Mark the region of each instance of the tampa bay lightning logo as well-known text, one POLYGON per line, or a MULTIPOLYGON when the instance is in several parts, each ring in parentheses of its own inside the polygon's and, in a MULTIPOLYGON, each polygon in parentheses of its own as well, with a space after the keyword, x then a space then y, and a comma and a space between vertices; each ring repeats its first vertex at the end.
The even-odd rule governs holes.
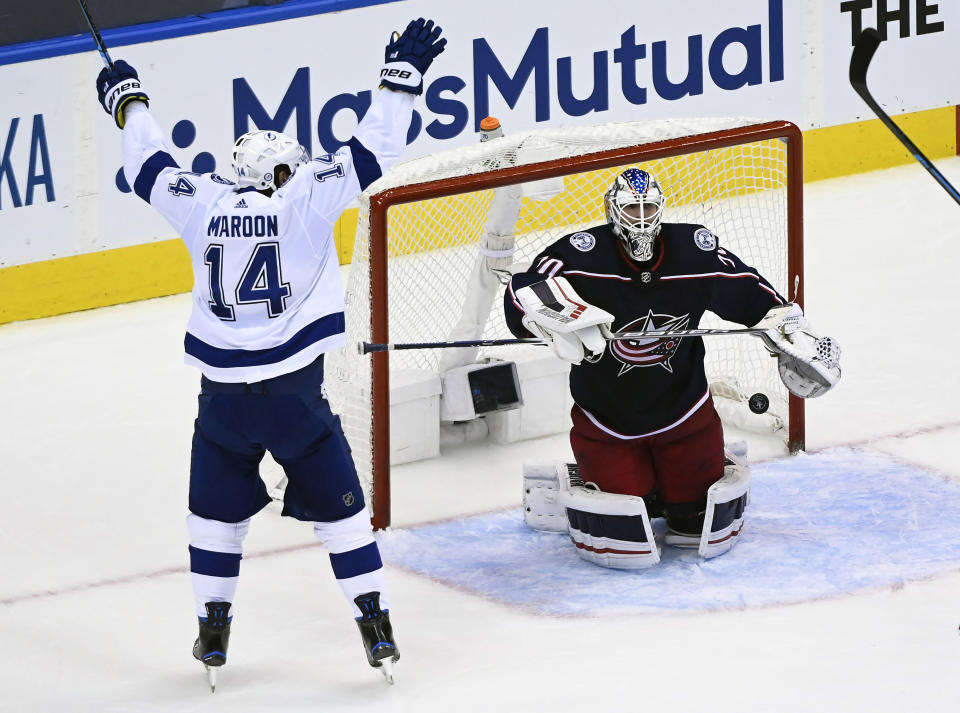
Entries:
MULTIPOLYGON (((637 367, 659 366, 672 373, 671 360, 680 344, 681 338, 668 338, 653 337, 638 339, 612 341, 610 351, 622 365, 618 377, 637 367)), ((689 326, 689 315, 677 316, 657 314, 648 309, 647 315, 624 326, 620 331, 629 332, 640 332, 660 330, 683 330, 689 326)))
POLYGON ((596 243, 596 239, 591 233, 585 232, 578 232, 569 237, 570 244, 581 252, 587 252, 593 249, 596 243))

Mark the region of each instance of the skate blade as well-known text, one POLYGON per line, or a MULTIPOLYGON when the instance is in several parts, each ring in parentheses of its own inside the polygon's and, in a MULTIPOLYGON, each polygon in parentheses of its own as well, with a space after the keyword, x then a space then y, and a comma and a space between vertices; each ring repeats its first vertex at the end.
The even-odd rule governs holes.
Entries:
POLYGON ((389 685, 394 685, 394 662, 391 656, 380 661, 380 669, 386 680, 389 685))
POLYGON ((206 672, 209 685, 212 693, 215 693, 216 687, 217 669, 213 667, 205 665, 206 672))

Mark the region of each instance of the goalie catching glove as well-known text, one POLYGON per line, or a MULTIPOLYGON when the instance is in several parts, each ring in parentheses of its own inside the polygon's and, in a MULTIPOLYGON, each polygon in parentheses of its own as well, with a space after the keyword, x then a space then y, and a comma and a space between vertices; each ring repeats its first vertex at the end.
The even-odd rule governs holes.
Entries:
POLYGON ((755 327, 767 330, 761 337, 767 347, 778 359, 778 368, 781 379, 788 390, 800 398, 814 398, 827 392, 839 381, 841 374, 839 362, 841 351, 837 342, 832 337, 819 337, 806 320, 800 307, 794 303, 771 308, 764 317, 755 327))
POLYGON ((606 343, 611 334, 610 328, 615 316, 600 308, 590 305, 580 298, 566 279, 562 277, 554 277, 518 289, 515 294, 525 313, 522 319, 523 326, 536 336, 548 341, 558 357, 574 364, 579 364, 588 353, 592 356, 602 354, 606 347, 606 343))

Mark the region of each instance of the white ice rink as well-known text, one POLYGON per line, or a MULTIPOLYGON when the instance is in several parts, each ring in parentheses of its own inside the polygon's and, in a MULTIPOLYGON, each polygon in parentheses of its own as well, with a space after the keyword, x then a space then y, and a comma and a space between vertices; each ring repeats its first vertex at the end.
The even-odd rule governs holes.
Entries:
MULTIPOLYGON (((844 379, 834 392, 807 405, 807 456, 760 468, 743 544, 710 567, 675 559, 658 573, 613 574, 580 562, 563 540, 496 529, 520 502, 520 464, 525 458, 557 456, 569 449, 564 436, 517 444, 492 454, 475 444, 452 456, 395 471, 394 530, 383 539, 401 659, 394 688, 365 664, 355 625, 310 527, 266 511, 255 517, 243 563, 229 661, 212 696, 200 666, 189 653, 197 629, 187 568, 186 501, 190 442, 199 374, 181 362, 182 337, 190 302, 185 295, 0 327, 2 479, 0 506, 0 711, 251 711, 444 711, 586 711, 955 713, 960 710, 960 381, 959 368, 960 209, 918 165, 807 185, 805 215, 807 313, 820 331, 837 337, 843 348, 844 379), (425 524, 467 514, 479 516, 479 527, 425 524)), ((937 162, 954 185, 960 185, 960 158, 937 162)))

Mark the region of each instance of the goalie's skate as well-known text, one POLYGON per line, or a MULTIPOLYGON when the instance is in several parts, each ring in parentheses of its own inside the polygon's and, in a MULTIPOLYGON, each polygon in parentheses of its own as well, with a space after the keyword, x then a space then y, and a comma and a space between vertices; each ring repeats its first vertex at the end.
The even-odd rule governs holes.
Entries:
POLYGON ((370 592, 358 596, 354 600, 363 615, 356 620, 361 634, 365 652, 369 665, 380 670, 389 684, 394 684, 394 664, 400 657, 394 638, 388 611, 381 610, 379 603, 380 592, 370 592))
POLYGON ((225 664, 230 632, 231 618, 229 612, 231 606, 230 602, 207 602, 205 606, 207 613, 206 619, 199 619, 199 633, 193 647, 193 656, 204 664, 211 691, 215 691, 217 669, 225 664))

